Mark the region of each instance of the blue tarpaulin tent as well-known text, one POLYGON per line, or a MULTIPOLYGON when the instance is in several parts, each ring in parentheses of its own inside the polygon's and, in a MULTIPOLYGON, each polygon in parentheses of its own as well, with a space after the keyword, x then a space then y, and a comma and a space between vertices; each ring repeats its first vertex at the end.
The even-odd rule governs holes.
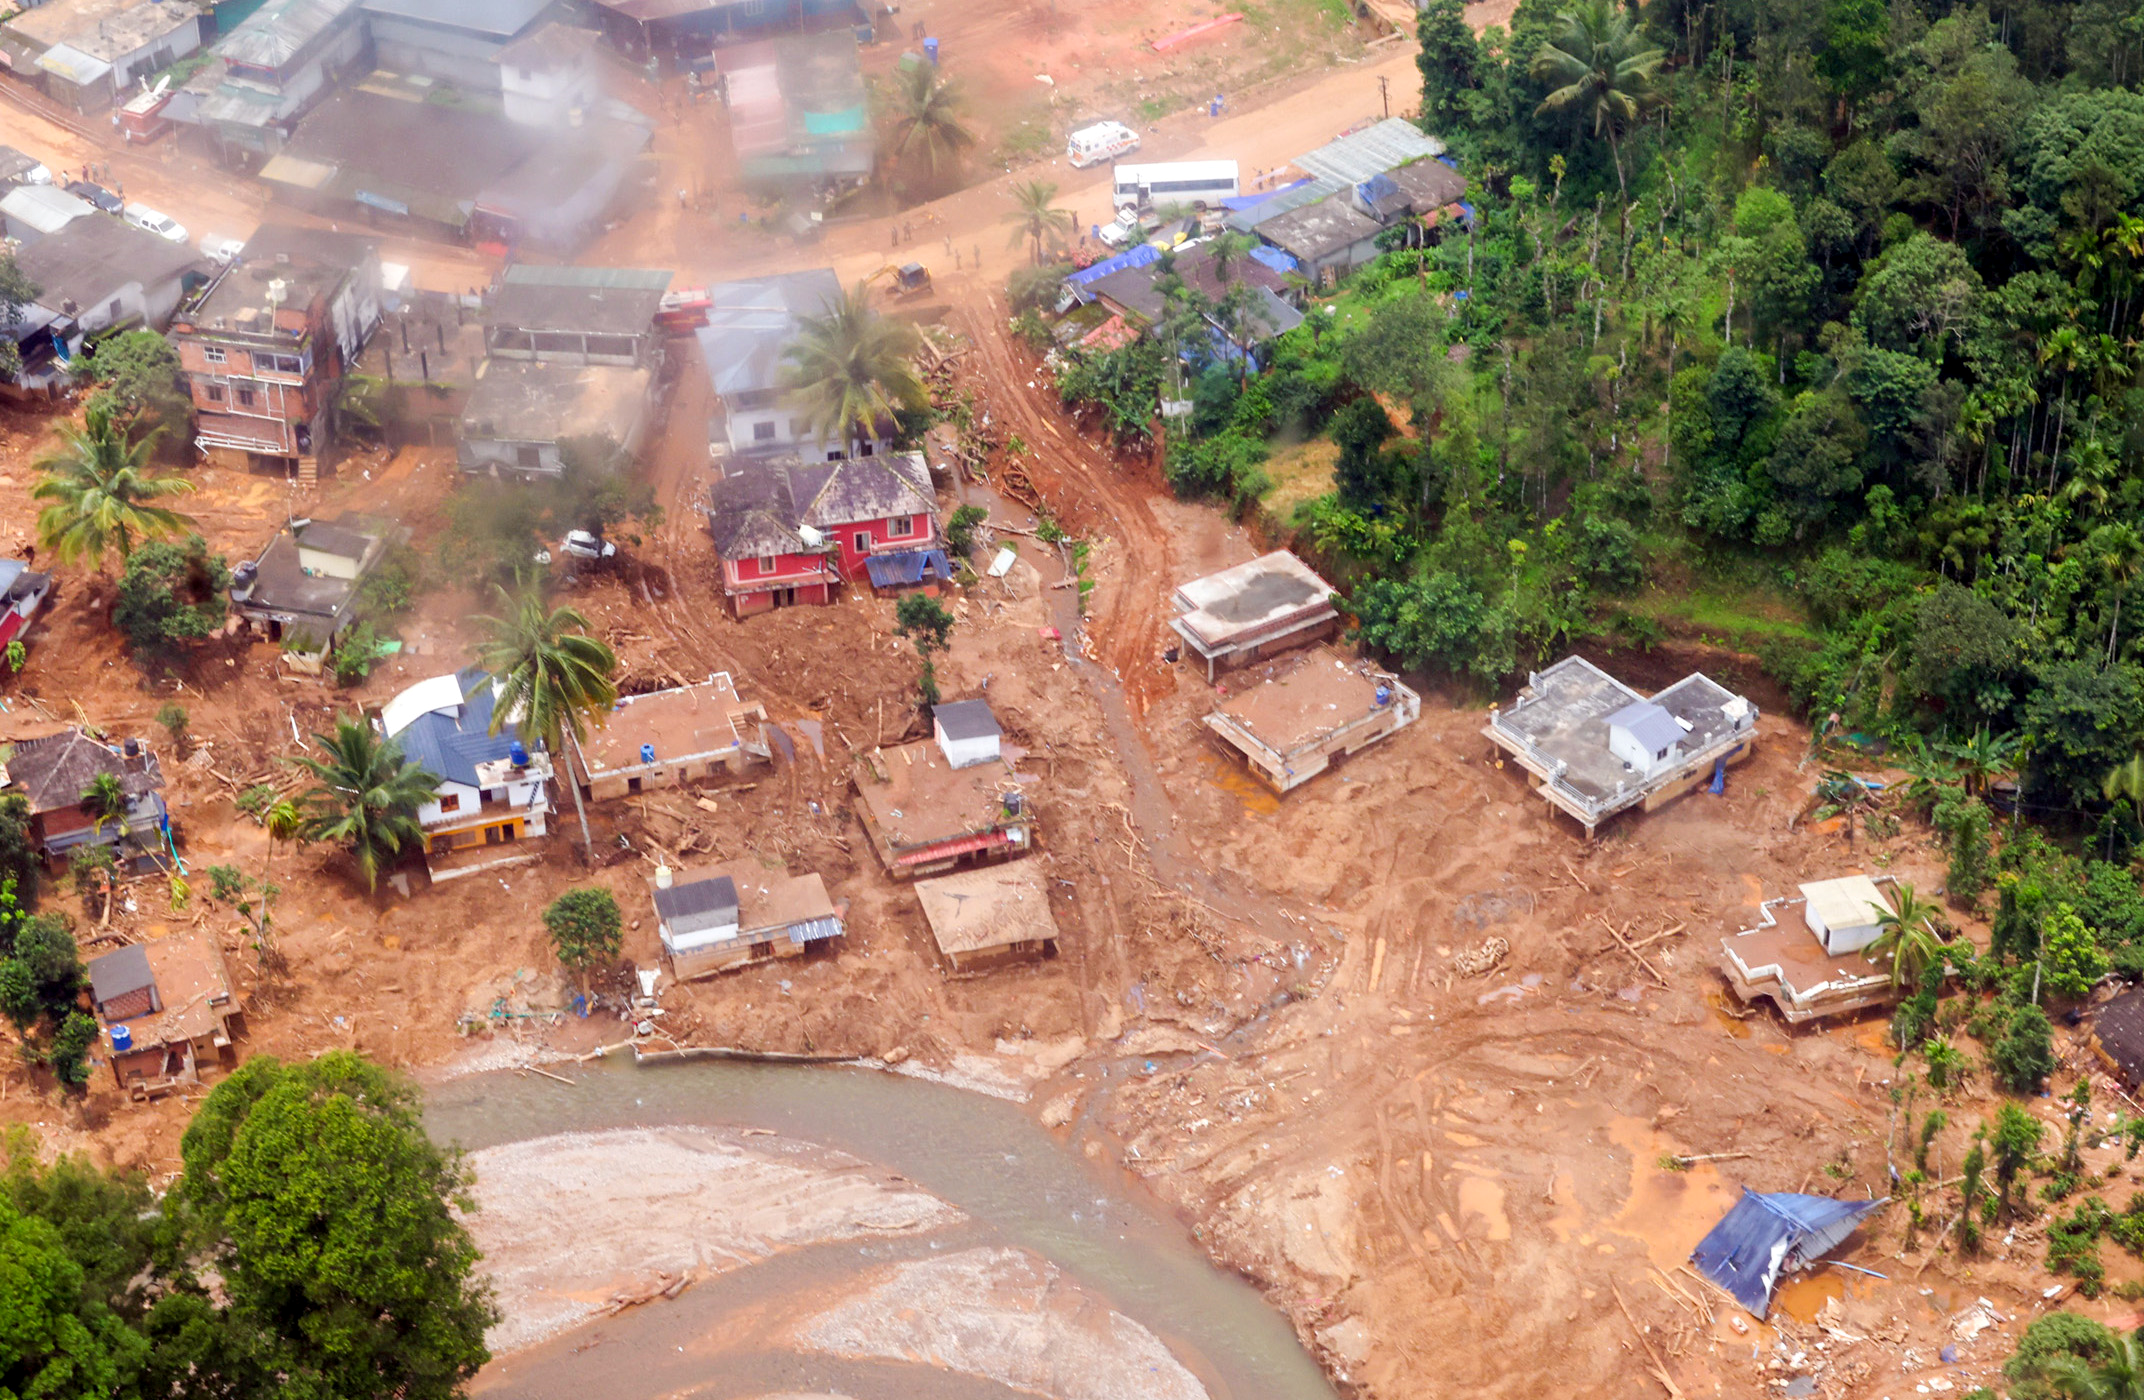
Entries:
POLYGON ((922 549, 869 555, 864 562, 873 587, 882 588, 918 584, 928 577, 943 581, 951 578, 951 569, 946 551, 939 549, 922 549))
POLYGON ((1065 284, 1076 287, 1084 287, 1115 272, 1130 268, 1146 266, 1160 259, 1163 251, 1149 244, 1144 243, 1128 251, 1096 263, 1067 277, 1065 284))
POLYGON ((1819 1196, 1788 1193, 1759 1194, 1746 1188, 1742 1198, 1698 1245, 1691 1258, 1697 1270, 1760 1319, 1767 1316, 1771 1294, 1781 1274, 1810 1264, 1845 1240, 1868 1213, 1887 1202, 1881 1199, 1853 1203, 1819 1196))

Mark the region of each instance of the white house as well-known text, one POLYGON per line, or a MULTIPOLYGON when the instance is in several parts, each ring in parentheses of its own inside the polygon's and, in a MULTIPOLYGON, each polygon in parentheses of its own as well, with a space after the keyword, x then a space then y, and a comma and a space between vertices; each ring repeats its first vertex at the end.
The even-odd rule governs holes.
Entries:
POLYGON ((434 799, 421 807, 417 816, 427 838, 427 865, 434 882, 536 859, 535 853, 520 848, 522 841, 547 835, 552 767, 548 753, 524 744, 511 720, 490 732, 497 697, 491 678, 478 668, 418 682, 391 699, 381 712, 381 730, 400 745, 405 758, 437 775, 434 799))
POLYGON ((503 48, 498 55, 503 114, 512 122, 536 126, 579 126, 583 113, 601 97, 595 35, 555 22, 546 24, 503 48))
POLYGON ((1882 933, 1880 917, 1894 912, 1869 876, 1856 875, 1802 884, 1799 889, 1805 900, 1804 915, 1808 928, 1829 954, 1836 955, 1857 951, 1874 942, 1882 933))
POLYGON ((1685 731, 1683 725, 1663 707, 1650 700, 1641 700, 1625 706, 1608 716, 1609 749, 1641 778, 1647 778, 1679 761, 1685 731))
POLYGON ((958 769, 994 762, 1000 758, 1001 729, 986 701, 977 699, 939 704, 934 709, 934 730, 936 741, 951 768, 958 769))

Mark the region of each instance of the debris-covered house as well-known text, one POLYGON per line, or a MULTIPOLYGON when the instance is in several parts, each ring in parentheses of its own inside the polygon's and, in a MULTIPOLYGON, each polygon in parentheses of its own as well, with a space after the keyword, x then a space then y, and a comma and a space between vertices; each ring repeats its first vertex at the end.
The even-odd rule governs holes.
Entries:
POLYGON ((927 467, 920 453, 901 453, 806 464, 792 458, 735 460, 710 489, 709 528, 722 565, 724 592, 732 613, 741 617, 789 604, 829 602, 841 581, 867 578, 878 588, 947 581, 952 572, 935 516, 935 496, 927 467))
POLYGON ((51 234, 25 245, 16 255, 17 268, 40 290, 28 311, 41 323, 39 336, 23 344, 25 372, 34 374, 49 361, 63 370, 104 337, 130 329, 164 330, 190 286, 206 279, 200 252, 127 224, 115 216, 99 213, 71 220, 51 234))
POLYGON ((1032 849, 1034 834, 1033 806, 1011 761, 1003 754, 997 722, 984 701, 937 706, 955 711, 951 722, 934 721, 934 738, 858 755, 854 772, 859 819, 886 868, 896 877, 907 878, 1022 856, 1032 849))
POLYGON ((399 267, 383 262, 383 318, 379 330, 363 350, 355 372, 380 382, 379 430, 390 445, 452 446, 459 441, 462 413, 486 360, 481 305, 475 295, 412 287, 396 290, 399 267))
POLYGON ((1768 998, 1790 1025, 1898 1000, 1889 956, 1871 957, 1866 949, 1882 935, 1880 916, 1893 913, 1877 882, 1892 883, 1891 876, 1856 875, 1801 884, 1798 898, 1781 897, 1763 902, 1758 925, 1722 939, 1720 970, 1744 1005, 1768 998))
POLYGON ((46 863, 57 868, 76 847, 99 843, 111 847, 123 866, 153 866, 167 847, 168 815, 162 792, 165 780, 155 753, 132 737, 114 747, 76 726, 56 734, 15 743, 1 770, 0 795, 20 794, 29 802, 31 840, 46 863), (127 800, 123 817, 100 822, 83 808, 84 795, 103 774, 118 779, 127 800))
POLYGON ((140 78, 151 76, 202 47, 204 8, 186 0, 43 0, 0 21, 0 62, 14 74, 37 83, 53 101, 85 113, 101 113, 126 98, 140 78))
POLYGON ((719 47, 714 53, 739 174, 746 184, 769 188, 793 188, 824 194, 860 185, 870 177, 876 160, 876 143, 856 37, 843 29, 719 47))
POLYGON ((1049 878, 1038 862, 1015 862, 916 881, 915 889, 946 971, 956 976, 979 974, 1012 962, 1056 956, 1060 931, 1049 905, 1049 878))
POLYGON ((357 0, 267 0, 211 45, 211 61, 182 83, 166 115, 207 129, 226 163, 249 165, 279 151, 302 115, 327 96, 339 78, 364 69, 370 59, 370 35, 357 0))
POLYGON ((858 452, 869 456, 885 449, 883 439, 860 444, 828 443, 814 432, 808 417, 789 405, 783 383, 784 353, 807 321, 825 316, 843 295, 840 280, 830 267, 710 285, 707 321, 695 334, 717 401, 710 437, 729 456, 794 454, 811 461, 858 452))
POLYGON ((662 351, 655 320, 674 275, 668 270, 516 264, 506 269, 484 310, 486 351, 492 358, 556 364, 643 367, 658 363, 662 351))
POLYGON ((1376 239, 1385 225, 1358 210, 1343 197, 1329 197, 1268 218, 1254 228, 1258 238, 1292 256, 1312 279, 1322 281, 1374 259, 1378 252, 1376 239))
POLYGON ((535 860, 538 855, 519 843, 547 835, 552 764, 547 752, 524 743, 511 719, 490 733, 497 695, 491 677, 474 666, 456 674, 428 678, 399 693, 382 708, 381 731, 399 743, 406 759, 440 776, 433 800, 422 807, 417 817, 426 835, 426 866, 435 882, 535 860))
POLYGON ((1756 749, 1758 708, 1698 672, 1648 698, 1579 656, 1573 655, 1533 674, 1511 707, 1493 709, 1484 733, 1536 779, 1536 789, 1551 805, 1580 823, 1589 838, 1606 818, 1634 806, 1653 811, 1703 783, 1723 784, 1725 767, 1745 761, 1756 749))
POLYGON ((1420 714, 1420 696, 1391 675, 1359 660, 1350 663, 1329 648, 1322 647, 1274 665, 1273 673, 1229 693, 1204 722, 1264 782, 1283 794, 1316 776, 1338 759, 1354 753, 1414 722, 1420 714))
POLYGON ((2091 1026, 2088 1045, 2101 1064, 2132 1095, 2144 1084, 2144 988, 2131 988, 2108 1000, 2091 1013, 2091 1026))
POLYGON ((715 672, 706 682, 618 697, 607 720, 576 745, 574 768, 584 797, 597 802, 687 782, 738 774, 751 764, 772 761, 765 730, 767 718, 763 703, 741 699, 729 672, 715 672))
MULTIPOLYGON (((1176 257, 1170 270, 1189 289, 1218 304, 1233 288, 1245 288, 1253 300, 1236 323, 1224 325, 1224 318, 1212 311, 1205 314, 1219 356, 1226 362, 1302 324, 1303 315, 1287 298, 1294 294, 1287 276, 1297 268, 1293 257, 1274 248, 1260 246, 1223 268, 1217 264, 1209 244, 1201 244, 1176 257)), ((1143 331, 1165 320, 1170 309, 1160 287, 1163 265, 1160 250, 1142 244, 1142 250, 1124 254, 1068 276, 1065 285, 1075 300, 1097 304, 1143 331)))
POLYGON ((272 224, 259 228, 236 259, 178 310, 171 333, 195 408, 195 445, 208 455, 235 454, 240 467, 259 461, 286 472, 316 458, 327 443, 329 418, 349 369, 381 321, 381 271, 376 247, 370 239, 324 230, 272 224))
POLYGON ((844 934, 846 904, 836 905, 817 872, 794 875, 768 869, 756 859, 729 862, 673 876, 667 866, 658 868, 653 895, 660 940, 676 979, 689 980, 769 960, 800 956, 844 934))
POLYGON ((1221 671, 1248 665, 1289 649, 1328 640, 1339 632, 1340 621, 1331 586, 1289 551, 1276 551, 1179 586, 1173 600, 1177 613, 1170 626, 1205 664, 1210 682, 1221 671))
POLYGON ((126 946, 87 962, 91 1002, 106 1039, 115 1082, 139 1099, 199 1082, 203 1067, 236 1065, 235 1039, 244 1034, 243 1006, 234 988, 220 942, 212 932, 196 929, 126 946))
POLYGON ((556 477, 564 471, 568 452, 584 451, 591 466, 607 468, 637 455, 644 444, 653 411, 654 373, 649 369, 590 364, 533 363, 493 358, 484 363, 464 403, 458 432, 457 457, 462 471, 523 478, 556 477))
POLYGON ((234 569, 230 593, 233 609, 259 635, 272 642, 287 643, 285 656, 311 656, 307 669, 317 673, 319 663, 351 619, 361 585, 390 543, 391 529, 362 517, 346 514, 333 519, 295 519, 279 531, 257 558, 234 569))
POLYGON ((1445 145, 1404 119, 1388 118, 1347 134, 1292 161, 1306 178, 1260 198, 1236 201, 1228 226, 1291 253, 1310 276, 1322 278, 1369 261, 1377 254, 1376 235, 1408 220, 1431 226, 1451 212, 1465 191, 1464 177, 1439 161, 1445 145))

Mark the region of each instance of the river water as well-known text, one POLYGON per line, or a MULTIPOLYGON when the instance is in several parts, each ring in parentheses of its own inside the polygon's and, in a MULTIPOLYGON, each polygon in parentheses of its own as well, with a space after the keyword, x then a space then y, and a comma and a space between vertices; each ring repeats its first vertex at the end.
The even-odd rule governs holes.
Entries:
MULTIPOLYGON (((1118 1311, 1155 1332, 1218 1400, 1334 1400, 1334 1390, 1283 1319, 1245 1279, 1212 1266, 1188 1232, 1128 1179, 1115 1177, 1054 1138, 1015 1104, 917 1079, 863 1068, 706 1060, 645 1067, 607 1061, 576 1069, 577 1085, 502 1073, 468 1076, 431 1087, 424 1118, 434 1138, 473 1150, 560 1133, 661 1126, 757 1127, 835 1148, 899 1173, 973 1217, 976 1233, 1047 1258, 1118 1311)), ((680 1322, 732 1290, 717 1279, 674 1302, 635 1309, 603 1323, 610 1365, 649 1348, 672 1354, 680 1322)), ((866 1251, 814 1249, 758 1267, 824 1271, 831 1292, 878 1263, 866 1251)), ((970 1389, 944 1372, 915 1376, 917 1395, 964 1396, 970 1389)), ((848 1392, 861 1397, 911 1391, 855 1379, 848 1392)), ((692 1376, 672 1376, 661 1393, 700 1392, 692 1376)), ((574 1394, 559 1374, 559 1394, 574 1394)))

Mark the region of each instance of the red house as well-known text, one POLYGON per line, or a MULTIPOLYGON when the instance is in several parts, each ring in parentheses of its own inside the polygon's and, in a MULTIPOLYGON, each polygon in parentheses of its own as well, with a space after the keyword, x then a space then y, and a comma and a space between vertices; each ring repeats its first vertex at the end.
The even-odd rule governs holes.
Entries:
POLYGON ((788 604, 827 604, 842 581, 867 578, 875 588, 892 588, 951 579, 951 569, 939 535, 929 472, 920 454, 898 454, 807 464, 791 458, 740 462, 710 489, 709 526, 722 566, 723 587, 730 610, 740 618, 788 604))

